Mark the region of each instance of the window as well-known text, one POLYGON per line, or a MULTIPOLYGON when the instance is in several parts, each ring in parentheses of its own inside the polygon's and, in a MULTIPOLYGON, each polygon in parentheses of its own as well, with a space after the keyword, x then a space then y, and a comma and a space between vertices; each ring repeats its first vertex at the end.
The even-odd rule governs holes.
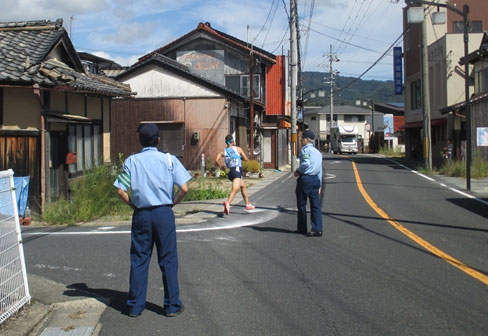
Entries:
MULTIPOLYGON (((240 78, 240 94, 245 97, 250 97, 250 93, 249 86, 250 84, 249 75, 242 75, 240 78)), ((253 75, 253 95, 254 99, 260 99, 260 75, 253 75)))
MULTIPOLYGON (((471 21, 469 27, 469 33, 481 33, 483 32, 482 21, 471 21)), ((454 21, 453 24, 453 32, 456 33, 463 33, 464 31, 464 25, 463 21, 454 21)))
POLYGON ((68 125, 68 148, 69 152, 76 153, 76 163, 73 163, 68 166, 68 171, 71 173, 76 173, 87 169, 91 169, 101 164, 102 160, 101 135, 100 132, 101 126, 97 124, 93 125, 68 125))
POLYGON ((410 91, 411 99, 411 110, 420 109, 421 107, 421 80, 417 80, 411 83, 411 93, 410 91))
POLYGON ((0 88, 0 125, 4 124, 3 123, 3 88, 0 88))
POLYGON ((312 115, 311 120, 315 121, 313 120, 316 120, 316 118, 317 117, 313 116, 312 115))
MULTIPOLYGON (((225 86, 231 90, 245 97, 250 97, 249 84, 249 75, 226 75, 225 78, 225 86)), ((259 100, 260 100, 260 95, 261 89, 260 84, 260 75, 255 74, 253 78, 253 87, 254 85, 253 98, 259 100)))
POLYGON ((182 157, 184 153, 183 151, 184 139, 184 125, 180 123, 163 123, 158 125, 160 132, 160 142, 157 148, 163 151, 168 152, 178 157, 182 157))
POLYGON ((364 122, 365 120, 365 116, 363 115, 344 115, 344 122, 364 122))

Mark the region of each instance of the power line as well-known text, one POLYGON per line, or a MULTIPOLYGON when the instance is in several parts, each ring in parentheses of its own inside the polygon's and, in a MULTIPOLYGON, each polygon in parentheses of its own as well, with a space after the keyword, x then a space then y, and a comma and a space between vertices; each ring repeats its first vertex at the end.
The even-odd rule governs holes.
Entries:
POLYGON ((275 0, 273 0, 271 6, 269 10, 265 21, 261 28, 251 43, 253 45, 254 43, 261 33, 266 25, 268 21, 272 10, 274 5, 275 0))
MULTIPOLYGON (((356 27, 354 31, 349 37, 348 43, 353 38, 364 21, 370 9, 373 2, 374 1, 372 1, 368 3, 368 6, 365 11, 362 17, 356 27)), ((337 53, 341 53, 346 49, 347 45, 343 45, 345 46, 337 53)), ((360 9, 361 11, 362 7, 362 5, 360 9)))
POLYGON ((383 54, 366 70, 359 76, 345 86, 341 88, 337 89, 339 90, 343 90, 348 87, 350 86, 357 81, 364 75, 368 72, 381 61, 396 44, 404 35, 408 30, 411 26, 411 24, 409 24, 399 37, 395 40, 383 54))
MULTIPOLYGON (((351 16, 357 3, 357 0, 355 0, 355 1, 352 7, 351 6, 351 11, 350 11, 346 20, 344 23, 343 27, 336 41, 340 41, 341 37, 342 37, 342 33, 344 32, 347 25, 347 24, 351 18, 351 16)), ((336 47, 337 43, 336 42, 333 48, 336 49, 336 47)))
POLYGON ((341 40, 332 36, 319 31, 315 30, 312 28, 310 28, 310 30, 318 34, 322 35, 339 42, 344 43, 357 48, 371 52, 380 54, 381 53, 375 50, 364 47, 351 43, 341 40))
POLYGON ((262 48, 264 48, 264 45, 266 41, 272 25, 274 21, 275 16, 277 12, 278 7, 278 3, 277 1, 276 6, 273 15, 266 34, 262 44, 262 48))

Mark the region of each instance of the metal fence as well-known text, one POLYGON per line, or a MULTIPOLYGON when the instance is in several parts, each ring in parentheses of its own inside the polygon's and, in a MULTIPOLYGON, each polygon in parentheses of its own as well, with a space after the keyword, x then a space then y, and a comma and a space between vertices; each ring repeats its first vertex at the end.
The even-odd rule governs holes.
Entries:
POLYGON ((15 193, 13 174, 12 170, 0 171, 0 324, 7 320, 11 315, 15 313, 31 299, 29 291, 22 243, 17 205, 15 193))

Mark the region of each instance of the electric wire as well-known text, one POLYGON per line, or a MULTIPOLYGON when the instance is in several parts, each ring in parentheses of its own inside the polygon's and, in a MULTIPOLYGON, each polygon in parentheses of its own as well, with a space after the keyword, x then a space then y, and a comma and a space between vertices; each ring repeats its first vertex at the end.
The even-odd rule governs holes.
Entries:
POLYGON ((271 6, 269 10, 265 21, 261 27, 261 28, 251 43, 253 45, 254 43, 261 33, 266 25, 268 21, 272 10, 274 5, 275 0, 273 0, 271 6))
POLYGON ((343 90, 355 83, 357 81, 368 72, 382 60, 388 53, 397 43, 404 35, 410 28, 413 24, 408 24, 404 31, 401 34, 387 49, 373 64, 360 75, 342 88, 338 88, 339 91, 343 90))
POLYGON ((276 1, 276 6, 272 17, 270 23, 268 27, 268 29, 262 44, 262 48, 264 48, 264 45, 266 41, 268 36, 271 29, 271 27, 274 21, 275 16, 277 12, 279 3, 277 2, 276 1))
MULTIPOLYGON (((357 3, 357 0, 356 0, 351 8, 351 9, 345 22, 344 23, 343 27, 341 30, 337 39, 337 41, 340 41, 342 36, 342 34, 345 30, 348 23, 351 18, 351 16, 357 3)), ((333 47, 333 50, 336 50, 337 42, 336 42, 333 47)))
MULTIPOLYGON (((363 23, 370 9, 373 2, 373 1, 369 2, 368 1, 368 5, 363 15, 352 34, 349 35, 348 43, 349 42, 350 42, 357 32, 359 28, 363 23)), ((345 43, 343 47, 341 50, 337 51, 338 54, 341 54, 347 47, 347 45, 345 43)), ((362 6, 361 7, 362 9, 362 6)))

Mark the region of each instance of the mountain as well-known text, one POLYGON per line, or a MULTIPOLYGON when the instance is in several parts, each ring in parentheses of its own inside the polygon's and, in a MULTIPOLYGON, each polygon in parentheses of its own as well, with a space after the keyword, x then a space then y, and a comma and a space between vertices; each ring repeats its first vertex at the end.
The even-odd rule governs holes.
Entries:
MULTIPOLYGON (((354 105, 356 100, 361 99, 373 99, 378 103, 403 103, 404 99, 403 95, 395 95, 393 81, 364 80, 360 79, 343 90, 339 89, 354 81, 356 77, 347 77, 337 76, 334 91, 334 105, 354 105)), ((325 97, 306 99, 310 97, 310 94, 304 94, 305 106, 313 106, 324 105, 324 100, 326 105, 330 103, 330 84, 323 84, 329 77, 328 73, 322 72, 303 72, 302 77, 304 92, 314 89, 326 89, 325 97)))

